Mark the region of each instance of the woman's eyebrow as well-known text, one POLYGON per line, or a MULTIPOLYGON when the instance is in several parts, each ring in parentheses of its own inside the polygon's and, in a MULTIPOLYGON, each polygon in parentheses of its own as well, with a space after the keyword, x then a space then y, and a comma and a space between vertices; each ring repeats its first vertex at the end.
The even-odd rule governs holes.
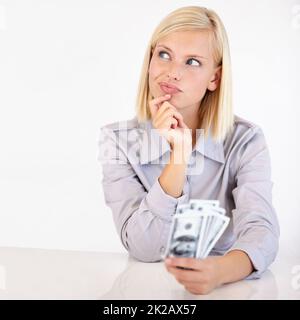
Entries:
MULTIPOLYGON (((186 55, 186 57, 197 57, 207 59, 206 57, 200 56, 195 54, 193 55, 186 55)), ((173 51, 168 47, 164 45, 157 45, 157 47, 162 47, 168 50, 173 53, 173 51)))

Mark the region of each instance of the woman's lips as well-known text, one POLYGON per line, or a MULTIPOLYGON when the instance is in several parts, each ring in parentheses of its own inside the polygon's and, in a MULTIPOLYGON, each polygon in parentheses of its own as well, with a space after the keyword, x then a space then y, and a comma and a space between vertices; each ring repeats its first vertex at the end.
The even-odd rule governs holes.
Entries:
POLYGON ((177 93, 181 91, 175 88, 171 88, 161 84, 160 85, 161 90, 165 92, 166 93, 172 94, 176 94, 177 93))

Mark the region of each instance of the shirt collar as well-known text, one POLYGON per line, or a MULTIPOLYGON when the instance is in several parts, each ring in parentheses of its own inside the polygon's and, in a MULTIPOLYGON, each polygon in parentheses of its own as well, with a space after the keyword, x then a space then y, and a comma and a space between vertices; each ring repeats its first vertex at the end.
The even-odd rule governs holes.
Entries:
POLYGON ((213 160, 221 163, 225 163, 224 148, 223 146, 224 140, 222 140, 218 142, 213 139, 212 134, 210 128, 208 134, 206 138, 204 138, 204 131, 202 130, 198 130, 197 139, 197 141, 194 149, 198 152, 200 153, 204 156, 213 160))
MULTIPOLYGON (((164 137, 160 136, 156 129, 153 127, 151 119, 144 122, 140 122, 139 127, 143 129, 140 152, 140 164, 146 164, 152 162, 159 159, 167 153, 170 153, 170 145, 164 137)), ((197 130, 197 141, 195 145, 193 150, 201 154, 206 157, 218 162, 223 163, 225 162, 223 143, 223 140, 219 142, 214 141, 211 134, 210 129, 207 138, 204 138, 203 130, 197 130)))

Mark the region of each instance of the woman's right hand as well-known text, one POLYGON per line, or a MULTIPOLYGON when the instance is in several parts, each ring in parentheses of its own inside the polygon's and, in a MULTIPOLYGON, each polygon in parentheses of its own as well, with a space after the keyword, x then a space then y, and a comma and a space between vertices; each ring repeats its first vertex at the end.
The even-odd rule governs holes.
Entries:
POLYGON ((184 149, 182 150, 187 150, 191 149, 192 140, 191 131, 184 122, 182 116, 172 104, 167 101, 171 98, 170 94, 162 96, 152 99, 149 103, 150 112, 151 114, 153 127, 158 130, 159 134, 166 138, 166 140, 171 144, 172 150, 176 145, 184 149))

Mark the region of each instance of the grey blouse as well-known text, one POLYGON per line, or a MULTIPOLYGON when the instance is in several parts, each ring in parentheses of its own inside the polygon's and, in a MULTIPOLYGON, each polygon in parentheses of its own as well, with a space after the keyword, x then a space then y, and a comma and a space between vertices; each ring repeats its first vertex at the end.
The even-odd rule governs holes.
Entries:
POLYGON ((214 142, 210 135, 204 140, 203 130, 197 130, 197 141, 193 149, 187 169, 185 183, 182 195, 176 198, 166 194, 160 185, 158 179, 170 156, 170 147, 167 141, 158 134, 151 121, 139 122, 136 117, 127 121, 117 122, 101 127, 98 143, 99 148, 98 161, 102 164, 103 176, 102 183, 106 205, 111 209, 115 225, 123 245, 132 256, 141 261, 148 262, 161 261, 161 255, 165 248, 172 219, 178 204, 186 203, 191 199, 218 199, 230 218, 230 223, 210 254, 215 255, 222 255, 236 248, 247 253, 256 270, 247 279, 259 278, 274 260, 278 251, 279 227, 276 213, 272 204, 272 189, 270 157, 264 135, 260 127, 235 115, 234 130, 221 142, 214 142))

